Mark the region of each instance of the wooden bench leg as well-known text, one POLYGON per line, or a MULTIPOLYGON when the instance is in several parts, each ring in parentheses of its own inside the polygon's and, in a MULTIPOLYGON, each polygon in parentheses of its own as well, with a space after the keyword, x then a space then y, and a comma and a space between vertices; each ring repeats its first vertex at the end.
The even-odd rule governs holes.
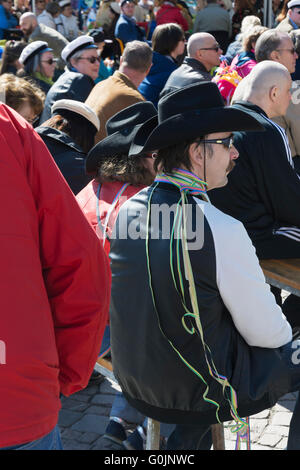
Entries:
POLYGON ((160 423, 157 421, 150 418, 148 418, 147 421, 147 429, 146 446, 146 450, 159 450, 160 444, 160 423))
POLYGON ((224 431, 223 424, 213 424, 215 425, 211 425, 213 448, 215 450, 225 450, 225 444, 224 431))

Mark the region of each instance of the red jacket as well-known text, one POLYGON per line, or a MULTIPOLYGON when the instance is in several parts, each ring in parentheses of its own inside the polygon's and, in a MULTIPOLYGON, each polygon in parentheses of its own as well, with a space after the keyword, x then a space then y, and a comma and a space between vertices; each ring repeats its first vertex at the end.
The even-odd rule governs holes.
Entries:
POLYGON ((182 14, 180 8, 174 5, 172 5, 168 3, 163 3, 161 7, 158 10, 156 14, 156 21, 157 25, 169 23, 176 23, 180 25, 182 27, 183 31, 188 31, 189 27, 188 28, 188 23, 182 14))
POLYGON ((80 209, 72 193, 43 142, 26 121, 10 108, 0 104, 0 198, 1 202, 0 253, 1 264, 0 275, 0 344, 5 347, 5 362, 2 348, 0 359, 0 447, 12 446, 38 439, 51 431, 56 425, 61 404, 58 394, 70 395, 86 386, 96 361, 108 315, 110 288, 110 273, 108 259, 80 209))

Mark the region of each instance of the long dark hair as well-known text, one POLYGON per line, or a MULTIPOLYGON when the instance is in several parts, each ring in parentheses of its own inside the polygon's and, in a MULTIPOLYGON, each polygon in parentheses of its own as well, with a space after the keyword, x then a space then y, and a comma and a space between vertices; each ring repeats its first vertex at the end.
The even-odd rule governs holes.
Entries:
POLYGON ((43 123, 43 127, 50 127, 58 130, 67 134, 86 154, 94 145, 94 140, 97 130, 93 124, 83 117, 73 112, 66 110, 60 110, 60 114, 54 115, 50 119, 43 123))
POLYGON ((101 183, 106 182, 121 181, 119 182, 129 183, 135 186, 148 186, 153 183, 154 177, 149 170, 143 163, 144 156, 130 157, 126 154, 107 156, 99 163, 98 167, 96 180, 101 183))

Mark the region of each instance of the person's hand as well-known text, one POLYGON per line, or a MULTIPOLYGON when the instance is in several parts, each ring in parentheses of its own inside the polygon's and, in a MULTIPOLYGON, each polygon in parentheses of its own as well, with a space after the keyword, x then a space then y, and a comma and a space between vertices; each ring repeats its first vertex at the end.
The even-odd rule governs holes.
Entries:
POLYGON ((107 58, 105 60, 104 58, 104 63, 106 67, 112 68, 114 66, 115 62, 114 60, 107 58))

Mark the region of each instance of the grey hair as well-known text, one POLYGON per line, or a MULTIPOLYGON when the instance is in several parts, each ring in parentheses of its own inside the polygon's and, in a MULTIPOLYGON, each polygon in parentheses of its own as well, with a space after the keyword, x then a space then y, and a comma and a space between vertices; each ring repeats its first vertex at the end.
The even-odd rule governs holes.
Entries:
POLYGON ((70 67, 72 67, 72 65, 70 61, 72 60, 70 59, 74 59, 75 61, 80 58, 83 50, 82 49, 76 52, 68 59, 67 64, 70 67))
POLYGON ((122 59, 122 64, 130 69, 132 69, 142 73, 146 72, 151 65, 152 61, 153 54, 152 50, 148 44, 144 42, 135 40, 127 43, 123 52, 122 59))
POLYGON ((283 39, 289 38, 289 34, 273 29, 264 32, 258 39, 256 43, 255 50, 255 56, 258 63, 265 60, 269 60, 271 53, 279 47, 283 39))

